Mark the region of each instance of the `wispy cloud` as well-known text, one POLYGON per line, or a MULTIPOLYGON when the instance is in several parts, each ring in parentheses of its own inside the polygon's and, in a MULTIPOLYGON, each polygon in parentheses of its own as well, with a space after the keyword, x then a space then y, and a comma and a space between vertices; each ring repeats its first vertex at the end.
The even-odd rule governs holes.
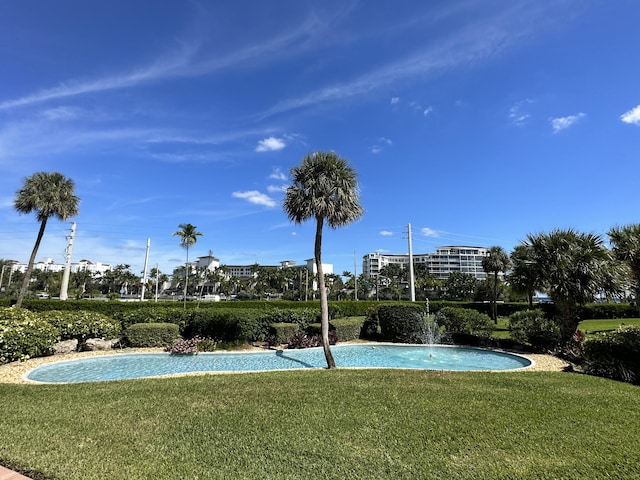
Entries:
POLYGON ((422 227, 424 228, 421 228, 420 232, 423 236, 430 237, 440 237, 442 233, 442 232, 426 227, 422 227))
POLYGON ((386 146, 391 146, 393 142, 389 139, 385 137, 380 137, 374 145, 370 147, 370 151, 372 154, 376 154, 381 152, 386 146))
POLYGON ((559 117, 550 119, 550 120, 554 133, 557 133, 570 127, 587 115, 583 113, 577 113, 579 114, 563 117, 559 117))
POLYGON ((380 230, 380 235, 383 236, 393 236, 393 232, 385 230, 381 231, 380 230))
POLYGON ((390 101, 391 106, 392 105, 397 105, 400 100, 400 98, 398 97, 392 97, 390 101))
POLYGON ((270 177, 267 178, 281 181, 285 181, 288 178, 286 174, 282 172, 280 168, 275 168, 269 176, 270 177))
POLYGON ((267 195, 255 190, 249 191, 243 191, 233 192, 232 195, 233 197, 243 199, 249 202, 254 204, 259 205, 270 207, 275 207, 277 204, 277 202, 267 195))
POLYGON ((512 123, 517 126, 523 126, 530 117, 530 115, 527 111, 526 106, 534 103, 534 100, 528 99, 523 100, 519 101, 510 107, 508 117, 511 122, 512 123))
POLYGON ((640 104, 632 109, 624 113, 620 118, 624 123, 636 125, 640 125, 640 104))
MULTIPOLYGON (((331 101, 338 101, 365 94, 397 82, 409 80, 416 77, 423 79, 451 69, 467 66, 487 60, 498 55, 537 29, 541 28, 548 11, 530 4, 518 4, 506 10, 471 23, 437 42, 420 47, 413 53, 404 58, 363 74, 347 82, 327 86, 298 97, 284 100, 271 107, 257 117, 264 118, 278 114, 331 101), (527 5, 532 8, 527 11, 527 5), (539 18, 538 23, 533 18, 539 18)), ((391 104, 396 104, 400 97, 391 97, 391 104)))
POLYGON ((271 137, 267 138, 259 141, 257 146, 255 149, 256 152, 261 152, 276 151, 284 149, 286 145, 285 141, 281 138, 271 137))

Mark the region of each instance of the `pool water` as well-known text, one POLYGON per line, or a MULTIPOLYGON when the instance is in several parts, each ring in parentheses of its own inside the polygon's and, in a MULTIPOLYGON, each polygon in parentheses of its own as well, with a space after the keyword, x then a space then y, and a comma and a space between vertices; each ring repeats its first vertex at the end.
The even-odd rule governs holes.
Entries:
MULTIPOLYGON (((236 372, 280 370, 314 368, 326 368, 326 362, 322 348, 251 352, 202 353, 195 355, 171 355, 167 353, 133 354, 118 354, 56 362, 39 366, 26 374, 25 379, 36 382, 62 383, 90 382, 129 379, 198 372, 236 372)), ((470 371, 519 369, 530 366, 533 362, 522 356, 488 350, 447 346, 377 345, 344 345, 331 347, 337 367, 368 368, 393 368, 470 371)))

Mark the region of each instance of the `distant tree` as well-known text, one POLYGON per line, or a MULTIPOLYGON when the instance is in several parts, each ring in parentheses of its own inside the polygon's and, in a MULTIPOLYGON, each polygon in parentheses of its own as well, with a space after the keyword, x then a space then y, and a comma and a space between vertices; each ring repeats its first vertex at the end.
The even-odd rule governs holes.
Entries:
POLYGON ((612 248, 612 252, 615 258, 627 265, 630 276, 630 284, 634 295, 636 306, 640 316, 640 224, 630 224, 623 227, 615 227, 609 230, 608 234, 612 248))
POLYGON ((321 255, 323 226, 325 221, 332 229, 349 224, 362 216, 363 209, 359 201, 359 196, 356 173, 348 164, 346 160, 331 152, 317 152, 305 156, 301 164, 291 169, 291 184, 288 188, 283 205, 284 210, 291 221, 299 224, 312 218, 316 219, 316 231, 314 245, 314 257, 318 275, 318 286, 320 295, 322 344, 328 367, 333 370, 336 366, 329 344, 329 319, 327 295, 321 255))
POLYGON ((80 198, 75 195, 74 188, 74 181, 57 172, 37 172, 30 177, 26 178, 22 187, 17 191, 14 206, 19 213, 27 213, 35 212, 37 220, 40 221, 40 228, 24 275, 23 282, 15 306, 20 308, 27 291, 36 256, 49 218, 54 217, 64 221, 78 214, 80 198))
POLYGON ((476 289, 477 279, 471 274, 459 272, 452 272, 444 282, 445 298, 449 300, 469 301, 472 300, 476 289))
POLYGON ((611 256, 600 235, 581 233, 572 229, 562 230, 558 229, 551 232, 528 236, 525 245, 531 249, 531 254, 540 274, 541 283, 554 303, 558 313, 556 318, 564 341, 570 340, 575 332, 579 323, 578 306, 593 300, 596 294, 602 291, 604 287, 612 279, 611 256))
POLYGON ((507 277, 510 287, 517 293, 526 295, 530 308, 533 308, 533 299, 536 290, 540 288, 541 279, 537 264, 534 260, 530 246, 522 244, 515 247, 510 256, 512 267, 507 277))
POLYGON ((197 242, 197 238, 203 235, 201 232, 197 231, 197 227, 189 223, 185 224, 181 224, 178 226, 180 230, 176 231, 171 235, 180 237, 180 245, 186 249, 185 276, 183 308, 186 308, 186 303, 188 283, 189 264, 189 248, 197 242))
POLYGON ((488 249, 487 255, 482 260, 482 265, 483 269, 487 275, 493 274, 491 305, 492 309, 492 318, 496 324, 497 322, 497 309, 498 287, 498 276, 500 272, 506 272, 510 265, 510 261, 509 257, 502 247, 498 246, 493 246, 488 249))

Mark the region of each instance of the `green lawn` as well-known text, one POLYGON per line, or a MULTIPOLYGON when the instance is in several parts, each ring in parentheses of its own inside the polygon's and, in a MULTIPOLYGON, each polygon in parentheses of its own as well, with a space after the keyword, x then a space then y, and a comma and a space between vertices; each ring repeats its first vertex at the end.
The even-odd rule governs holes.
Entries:
POLYGON ((624 319, 599 319, 585 320, 579 323, 578 329, 586 333, 594 333, 615 330, 621 325, 633 325, 640 326, 640 318, 626 318, 624 319))
POLYGON ((460 373, 389 370, 323 370, 204 376, 67 385, 0 385, 3 412, 0 416, 0 463, 18 468, 36 478, 81 479, 249 479, 266 478, 289 479, 531 479, 640 478, 640 416, 638 387, 596 377, 556 372, 460 373))

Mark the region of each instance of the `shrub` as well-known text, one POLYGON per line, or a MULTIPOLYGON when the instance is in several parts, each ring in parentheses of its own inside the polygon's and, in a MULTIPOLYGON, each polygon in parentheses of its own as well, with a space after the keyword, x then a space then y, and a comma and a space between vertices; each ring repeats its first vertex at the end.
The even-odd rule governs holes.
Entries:
POLYGON ((365 313, 366 317, 361 329, 360 338, 369 339, 378 339, 380 335, 379 334, 379 322, 377 309, 373 304, 367 308, 365 313))
POLYGON ((640 384, 640 326, 622 326, 616 331, 597 334, 592 338, 584 342, 584 369, 586 373, 636 384, 640 384))
POLYGON ((543 310, 530 310, 513 313, 509 318, 509 329, 511 337, 518 342, 531 345, 533 348, 543 350, 550 350, 554 348, 559 344, 561 339, 560 330, 557 324, 551 320, 545 318, 543 310))
POLYGON ((54 346, 60 337, 56 328, 27 310, 3 307, 0 311, 0 364, 42 356, 50 355, 53 351, 54 346))
POLYGON ((60 336, 62 340, 77 339, 80 343, 84 342, 87 338, 99 338, 108 339, 119 338, 121 327, 119 322, 97 312, 83 311, 68 311, 52 310, 54 311, 43 312, 39 314, 41 318, 57 328, 60 336))
POLYGON ((252 340, 261 340, 265 338, 268 333, 268 328, 261 332, 259 326, 258 319, 260 312, 254 309, 222 308, 217 309, 202 309, 190 312, 182 332, 183 336, 187 338, 198 336, 216 338, 223 342, 236 342, 240 341, 245 342, 252 340))
POLYGON ((453 335, 457 335, 463 338, 466 336, 478 337, 480 339, 488 339, 493 332, 494 324, 489 316, 472 309, 468 309, 452 307, 443 307, 435 316, 436 323, 445 329, 445 331, 453 335))
POLYGON ((342 341, 347 341, 359 339, 364 321, 364 317, 357 316, 356 317, 338 318, 340 319, 331 320, 330 324, 335 331, 338 338, 342 341))
MULTIPOLYGON (((302 333, 298 332, 288 339, 287 344, 287 349, 297 349, 306 348, 317 347, 321 346, 321 335, 306 335, 302 333)), ((338 340, 336 333, 333 331, 329 331, 329 345, 335 345, 338 340)))
POLYGON ((126 337, 131 347, 164 347, 173 343, 179 336, 178 326, 171 323, 141 323, 130 325, 126 331, 126 337))
POLYGON ((174 341, 173 345, 165 347, 165 350, 171 354, 181 355, 188 354, 195 354, 201 352, 210 352, 216 350, 217 342, 211 338, 195 337, 190 339, 179 339, 174 341))
POLYGON ((299 325, 296 323, 274 323, 270 325, 270 332, 273 343, 277 345, 287 343, 287 340, 299 331, 299 325))
POLYGON ((426 326, 421 308, 414 305, 381 305, 378 310, 378 315, 382 337, 387 340, 394 342, 407 343, 425 343, 426 326))

